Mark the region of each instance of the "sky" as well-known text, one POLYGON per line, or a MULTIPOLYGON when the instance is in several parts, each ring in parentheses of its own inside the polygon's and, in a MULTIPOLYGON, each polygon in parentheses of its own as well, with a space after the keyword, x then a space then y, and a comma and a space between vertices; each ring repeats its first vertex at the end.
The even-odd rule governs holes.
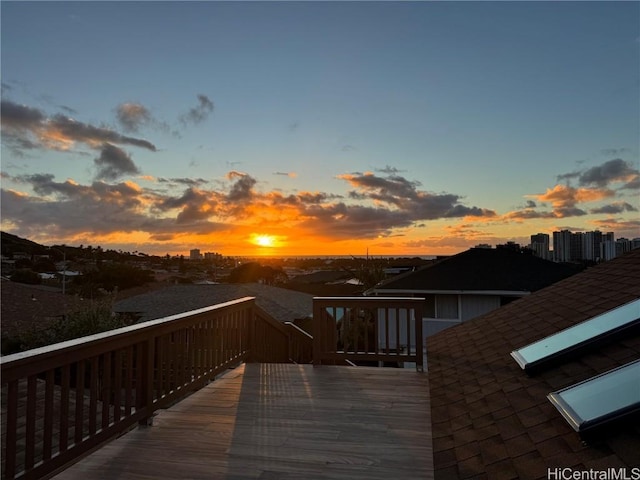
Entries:
POLYGON ((452 255, 479 244, 530 243, 530 235, 558 230, 615 232, 615 238, 640 238, 640 2, 23 2, 1 1, 1 229, 46 245, 61 244, 164 255, 188 254, 192 248, 232 256, 285 255, 452 255))

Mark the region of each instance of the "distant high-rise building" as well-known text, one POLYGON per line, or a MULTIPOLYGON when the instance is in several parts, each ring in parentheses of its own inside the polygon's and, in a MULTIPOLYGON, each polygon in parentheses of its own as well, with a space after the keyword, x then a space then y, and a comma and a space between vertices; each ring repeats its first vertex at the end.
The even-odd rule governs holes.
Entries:
POLYGON ((559 231, 553 232, 553 257, 556 262, 567 262, 571 261, 570 246, 571 248, 571 232, 568 230, 563 230, 559 231))
POLYGON ((190 250, 190 260, 200 260, 202 257, 199 249, 194 249, 190 250))
POLYGON ((610 260, 616 257, 616 243, 611 240, 603 240, 600 246, 601 254, 600 256, 601 260, 606 261, 610 260))
POLYGON ((632 250, 633 246, 632 241, 626 238, 620 238, 615 241, 616 249, 616 256, 620 256, 632 250))
MULTIPOLYGON (((614 232, 603 233, 597 230, 593 231, 572 233, 568 230, 553 232, 553 251, 548 258, 558 262, 606 261, 636 248, 640 248, 640 238, 628 239, 622 238, 616 241, 614 232)), ((548 235, 539 233, 531 236, 530 248, 540 257, 545 250, 545 240, 548 241, 548 235)))
MULTIPOLYGON (((595 236, 596 232, 590 232, 584 232, 582 239, 582 246, 583 258, 584 260, 595 261, 599 256, 599 246, 596 250, 595 236)), ((601 236, 600 232, 597 233, 601 236)))
POLYGON ((550 244, 549 242, 550 238, 548 234, 540 233, 531 236, 531 248, 535 253, 539 257, 545 259, 550 259, 550 244))
POLYGON ((570 257, 571 261, 578 262, 583 260, 583 243, 584 233, 582 232, 571 233, 570 242, 570 257))
POLYGON ((205 252, 204 257, 205 260, 209 261, 213 261, 220 260, 222 257, 222 255, 218 253, 210 252, 205 252))

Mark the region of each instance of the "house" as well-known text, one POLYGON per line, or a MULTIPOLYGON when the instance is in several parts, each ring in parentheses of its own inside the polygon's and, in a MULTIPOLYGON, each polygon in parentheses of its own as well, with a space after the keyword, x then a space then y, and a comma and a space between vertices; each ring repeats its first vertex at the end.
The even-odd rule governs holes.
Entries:
POLYGON ((355 279, 353 273, 343 270, 319 270, 311 273, 298 274, 291 277, 287 283, 287 288, 293 290, 319 296, 333 296, 356 295, 361 294, 363 288, 359 281, 355 279))
MULTIPOLYGON (((640 250, 634 250, 621 257, 588 269, 477 318, 427 338, 435 479, 466 478, 514 479, 519 478, 601 478, 605 477, 568 476, 608 469, 621 476, 608 478, 632 478, 632 467, 640 467, 640 420, 637 415, 640 404, 640 376, 629 384, 628 393, 636 396, 636 415, 604 426, 585 438, 575 430, 548 398, 548 395, 640 359, 640 312, 631 302, 640 299, 640 250), (526 373, 510 354, 553 334, 623 306, 631 313, 631 328, 616 336, 601 339, 574 350, 571 355, 562 355, 536 372, 526 373)), ((604 395, 604 406, 618 395, 604 395)))
POLYGON ((140 322, 161 318, 229 301, 248 296, 256 297, 256 304, 273 318, 281 322, 292 322, 310 317, 313 311, 312 302, 313 297, 307 294, 257 283, 245 284, 175 285, 151 292, 127 298, 116 303, 113 308, 116 313, 134 316, 140 322))
POLYGON ((40 285, 30 285, 7 281, 3 281, 0 293, 1 305, 0 317, 2 321, 2 330, 3 348, 9 348, 9 344, 4 342, 34 328, 43 329, 62 316, 85 308, 84 301, 78 297, 62 294, 59 288, 40 285))
POLYGON ((504 248, 497 249, 474 248, 425 266, 415 271, 405 273, 384 281, 367 291, 364 295, 387 296, 425 297, 423 316, 423 334, 428 337, 444 329, 471 319, 505 305, 510 302, 572 275, 579 271, 577 266, 556 263, 542 259, 533 255, 504 248))

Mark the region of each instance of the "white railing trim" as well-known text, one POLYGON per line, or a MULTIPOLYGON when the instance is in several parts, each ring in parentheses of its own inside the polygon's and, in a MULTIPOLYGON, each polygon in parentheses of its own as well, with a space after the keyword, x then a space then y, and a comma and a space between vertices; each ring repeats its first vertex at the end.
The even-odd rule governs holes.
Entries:
POLYGON ((284 322, 284 324, 289 326, 293 328, 302 334, 311 339, 313 339, 313 336, 301 328, 296 325, 292 322, 284 322))

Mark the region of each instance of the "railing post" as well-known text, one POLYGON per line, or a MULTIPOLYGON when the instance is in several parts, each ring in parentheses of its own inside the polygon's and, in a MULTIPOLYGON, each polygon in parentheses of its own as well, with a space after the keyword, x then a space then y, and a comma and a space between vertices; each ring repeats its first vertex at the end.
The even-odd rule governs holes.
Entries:
POLYGON ((415 324, 416 346, 416 369, 419 373, 424 371, 424 356, 423 351, 424 345, 423 330, 422 307, 422 303, 414 308, 415 324))
POLYGON ((18 380, 8 382, 7 391, 6 431, 2 433, 5 435, 5 451, 1 453, 5 456, 5 463, 4 467, 3 478, 13 478, 16 470, 16 459, 17 451, 16 447, 17 441, 17 433, 18 398, 19 384, 18 380))
POLYGON ((248 361, 254 361, 255 355, 257 348, 256 330, 257 316, 257 312, 254 304, 250 307, 249 314, 248 337, 247 341, 249 350, 248 361))
POLYGON ((322 308, 318 301, 314 298, 313 305, 312 332, 313 336, 312 353, 313 361, 313 365, 317 366, 321 365, 322 333, 322 308))

